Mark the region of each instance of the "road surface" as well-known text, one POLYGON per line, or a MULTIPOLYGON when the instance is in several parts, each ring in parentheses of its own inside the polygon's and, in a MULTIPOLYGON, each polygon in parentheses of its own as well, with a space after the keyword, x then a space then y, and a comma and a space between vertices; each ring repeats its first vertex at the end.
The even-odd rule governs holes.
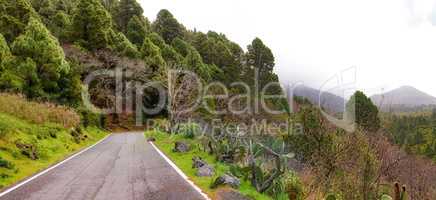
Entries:
POLYGON ((105 140, 97 145, 48 172, 8 193, 0 198, 0 200, 22 200, 26 199, 37 200, 60 200, 64 199, 73 200, 112 200, 203 200, 204 198, 181 177, 158 153, 145 139, 142 133, 126 133, 124 134, 113 134, 105 140))

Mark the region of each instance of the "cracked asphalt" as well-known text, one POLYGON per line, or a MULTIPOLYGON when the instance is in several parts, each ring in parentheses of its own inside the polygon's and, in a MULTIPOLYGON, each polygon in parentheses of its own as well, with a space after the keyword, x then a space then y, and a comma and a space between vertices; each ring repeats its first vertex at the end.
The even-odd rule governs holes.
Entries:
POLYGON ((21 200, 25 199, 38 200, 89 200, 93 199, 100 200, 201 200, 205 199, 181 177, 158 153, 146 140, 142 133, 124 133, 122 134, 113 134, 97 145, 63 164, 44 174, 0 198, 0 200, 21 200))

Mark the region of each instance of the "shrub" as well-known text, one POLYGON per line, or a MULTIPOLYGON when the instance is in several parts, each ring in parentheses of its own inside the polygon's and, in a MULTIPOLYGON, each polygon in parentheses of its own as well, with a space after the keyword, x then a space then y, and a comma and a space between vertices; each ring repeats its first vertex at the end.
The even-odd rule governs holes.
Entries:
POLYGON ((0 158, 0 168, 2 168, 13 169, 14 167, 14 165, 10 162, 6 160, 1 157, 0 158))
POLYGON ((4 93, 0 93, 0 112, 8 114, 27 121, 33 123, 39 124, 54 123, 59 124, 66 128, 70 128, 75 127, 80 124, 80 116, 74 111, 70 108, 49 103, 42 103, 34 102, 26 100, 23 96, 12 94, 4 93))

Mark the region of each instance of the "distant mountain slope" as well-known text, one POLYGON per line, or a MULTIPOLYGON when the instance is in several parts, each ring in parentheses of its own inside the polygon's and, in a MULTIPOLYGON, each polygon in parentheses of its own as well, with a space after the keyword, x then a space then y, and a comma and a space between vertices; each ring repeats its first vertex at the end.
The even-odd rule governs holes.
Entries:
POLYGON ((320 97, 320 95, 321 91, 316 89, 305 86, 299 86, 295 88, 293 92, 294 96, 298 96, 306 98, 313 104, 316 105, 320 105, 325 109, 328 111, 335 112, 343 112, 344 110, 345 102, 346 102, 343 98, 331 93, 325 92, 323 92, 320 97))
POLYGON ((382 108, 387 108, 391 107, 393 108, 401 106, 402 107, 418 107, 428 105, 436 105, 436 98, 417 89, 411 86, 403 86, 401 87, 390 91, 383 94, 379 94, 371 96, 371 100, 378 106, 382 108))

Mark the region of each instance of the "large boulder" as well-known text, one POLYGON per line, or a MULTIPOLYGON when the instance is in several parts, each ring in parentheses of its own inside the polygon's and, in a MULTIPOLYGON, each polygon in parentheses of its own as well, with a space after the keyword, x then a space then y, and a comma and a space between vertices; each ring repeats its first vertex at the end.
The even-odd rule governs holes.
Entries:
POLYGON ((179 152, 183 153, 184 152, 188 152, 190 149, 189 145, 186 143, 181 141, 177 141, 176 143, 175 141, 175 146, 173 150, 175 152, 179 152))
POLYGON ((233 176, 228 174, 224 174, 216 179, 212 185, 212 188, 216 188, 221 185, 228 185, 235 189, 239 188, 240 184, 240 180, 237 178, 233 176))

